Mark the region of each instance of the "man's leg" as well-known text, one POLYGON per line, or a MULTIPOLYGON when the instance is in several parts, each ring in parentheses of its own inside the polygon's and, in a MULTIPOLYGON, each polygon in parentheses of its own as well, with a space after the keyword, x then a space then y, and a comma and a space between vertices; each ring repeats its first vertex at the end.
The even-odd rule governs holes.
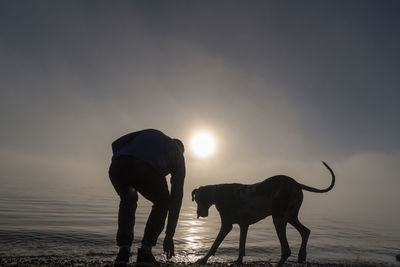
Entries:
POLYGON ((132 188, 127 188, 129 189, 123 192, 119 192, 120 198, 120 203, 119 208, 118 219, 117 244, 120 248, 114 264, 115 267, 124 266, 129 262, 131 247, 133 239, 133 232, 135 220, 135 213, 137 205, 138 196, 136 191, 132 188))
POLYGON ((142 241, 142 245, 149 246, 155 246, 158 238, 164 228, 166 218, 168 213, 169 203, 169 195, 168 186, 165 177, 159 177, 159 179, 154 179, 153 183, 146 188, 142 188, 139 192, 147 199, 153 203, 152 209, 147 221, 142 241))
POLYGON ((135 220, 135 213, 137 206, 138 194, 129 183, 130 174, 129 167, 131 163, 129 158, 121 158, 112 162, 109 172, 110 179, 116 191, 120 197, 120 201, 118 219, 117 244, 120 248, 118 255, 115 261, 116 267, 119 264, 123 264, 128 263, 130 254, 130 249, 133 239, 133 232, 135 220))
POLYGON ((135 220, 135 214, 137 206, 138 197, 137 192, 131 187, 119 192, 120 200, 118 217, 117 246, 124 247, 122 246, 129 247, 132 245, 133 237, 133 232, 135 220))
POLYGON ((137 263, 150 263, 156 265, 158 264, 151 251, 152 247, 156 245, 157 240, 163 229, 165 224, 165 220, 168 212, 169 204, 169 194, 167 182, 164 176, 159 173, 151 166, 147 165, 143 170, 144 171, 140 177, 145 178, 135 182, 134 186, 138 192, 142 194, 146 199, 150 200, 153 204, 151 212, 147 221, 142 242, 142 247, 138 250, 137 263))

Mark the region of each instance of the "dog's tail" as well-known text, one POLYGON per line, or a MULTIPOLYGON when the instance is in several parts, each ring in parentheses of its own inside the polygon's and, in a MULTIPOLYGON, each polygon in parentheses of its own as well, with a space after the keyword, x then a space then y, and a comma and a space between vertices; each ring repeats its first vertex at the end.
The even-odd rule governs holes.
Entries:
POLYGON ((329 191, 334 187, 335 181, 335 175, 331 168, 324 162, 322 162, 329 171, 331 173, 332 179, 331 184, 328 188, 324 189, 319 189, 311 187, 301 184, 300 185, 302 189, 308 191, 318 193, 324 193, 329 191))

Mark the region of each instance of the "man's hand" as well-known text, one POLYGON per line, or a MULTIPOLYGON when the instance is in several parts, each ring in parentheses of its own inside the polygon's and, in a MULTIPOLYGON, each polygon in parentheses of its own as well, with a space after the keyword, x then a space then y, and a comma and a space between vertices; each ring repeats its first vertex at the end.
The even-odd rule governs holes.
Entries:
POLYGON ((173 256, 175 256, 174 251, 174 243, 173 238, 165 237, 163 244, 163 248, 165 255, 166 253, 167 259, 169 259, 173 256))

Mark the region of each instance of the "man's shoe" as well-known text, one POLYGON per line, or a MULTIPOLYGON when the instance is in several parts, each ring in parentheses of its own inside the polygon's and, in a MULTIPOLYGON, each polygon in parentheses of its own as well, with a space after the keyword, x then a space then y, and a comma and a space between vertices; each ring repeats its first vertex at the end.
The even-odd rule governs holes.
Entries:
POLYGON ((130 249, 128 248, 120 248, 119 252, 114 262, 114 267, 124 267, 128 265, 129 261, 130 253, 130 249))
POLYGON ((138 251, 137 258, 137 262, 136 266, 158 266, 160 265, 151 252, 152 251, 148 251, 141 248, 139 248, 138 251))

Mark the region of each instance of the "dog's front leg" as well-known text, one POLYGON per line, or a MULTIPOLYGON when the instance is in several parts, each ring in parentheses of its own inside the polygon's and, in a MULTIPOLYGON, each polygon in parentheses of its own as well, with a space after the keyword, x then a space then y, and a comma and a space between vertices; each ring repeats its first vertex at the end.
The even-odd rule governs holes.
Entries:
POLYGON ((207 255, 197 261, 196 263, 201 264, 205 264, 209 258, 211 256, 215 255, 215 253, 217 249, 223 240, 226 236, 232 229, 232 224, 224 224, 222 225, 217 237, 207 255))
POLYGON ((245 246, 248 229, 249 226, 247 225, 240 224, 240 239, 239 250, 239 254, 238 258, 235 263, 238 264, 242 264, 242 261, 245 254, 245 246))

